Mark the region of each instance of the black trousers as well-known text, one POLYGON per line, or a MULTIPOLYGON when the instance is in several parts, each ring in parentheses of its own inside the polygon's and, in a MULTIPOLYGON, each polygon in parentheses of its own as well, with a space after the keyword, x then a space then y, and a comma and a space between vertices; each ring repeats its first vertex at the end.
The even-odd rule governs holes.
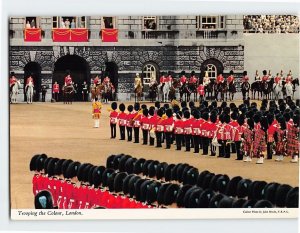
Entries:
POLYGON ((162 132, 155 132, 156 136, 156 140, 157 144, 156 147, 162 147, 161 142, 162 144, 162 132))
POLYGON ((45 101, 46 92, 42 92, 42 102, 46 102, 45 101))
POLYGON ((190 151, 191 145, 191 140, 192 136, 190 134, 186 134, 185 137, 185 143, 186 151, 190 151))
POLYGON ((143 129, 142 131, 143 133, 143 145, 147 145, 148 139, 148 132, 150 131, 146 130, 143 129))
POLYGON ((176 150, 181 150, 182 142, 183 138, 182 134, 177 134, 175 135, 176 145, 176 150))
POLYGON ((139 127, 134 127, 134 143, 139 143, 139 127))
POLYGON ((272 159, 273 149, 273 143, 269 142, 267 144, 267 159, 272 159))
POLYGON ((125 126, 119 126, 120 132, 120 138, 121 140, 125 140, 125 126))
POLYGON ((199 136, 199 143, 200 149, 203 149, 203 137, 201 136, 199 136))
POLYGON ((224 157, 225 155, 225 148, 224 141, 222 140, 218 140, 219 148, 219 153, 218 157, 224 157))
POLYGON ((242 160, 243 159, 243 155, 241 151, 241 141, 236 141, 235 144, 237 156, 237 160, 242 160))
POLYGON ((200 143, 199 145, 200 141, 200 136, 198 135, 193 135, 194 147, 194 153, 199 153, 199 149, 200 143))
POLYGON ((54 98, 57 103, 58 101, 58 97, 59 93, 53 93, 54 96, 52 97, 54 98))
POLYGON ((230 153, 231 145, 229 143, 225 143, 228 141, 224 141, 225 153, 225 158, 230 158, 230 153))
POLYGON ((166 140, 166 149, 170 149, 171 148, 172 140, 172 132, 165 132, 166 140))
POLYGON ((127 131, 127 135, 128 141, 132 141, 132 127, 126 127, 127 131))
POLYGON ((236 150, 236 145, 237 144, 233 143, 231 145, 231 152, 233 153, 237 153, 236 150))
POLYGON ((150 139, 149 142, 150 140, 150 146, 153 146, 154 144, 154 138, 150 136, 149 135, 150 139))
POLYGON ((209 140, 210 139, 206 137, 202 137, 203 147, 203 155, 208 155, 209 140))
POLYGON ((116 124, 114 124, 110 123, 111 131, 111 138, 115 138, 116 136, 116 124))

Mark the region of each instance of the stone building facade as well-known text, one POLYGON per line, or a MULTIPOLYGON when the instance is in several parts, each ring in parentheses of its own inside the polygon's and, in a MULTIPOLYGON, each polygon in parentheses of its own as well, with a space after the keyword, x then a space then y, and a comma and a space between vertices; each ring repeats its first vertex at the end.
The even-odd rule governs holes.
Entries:
POLYGON ((85 42, 54 42, 52 38, 52 29, 59 26, 59 22, 65 17, 11 17, 10 22, 10 68, 23 83, 29 74, 34 74, 38 94, 42 85, 47 85, 49 90, 46 100, 50 101, 52 84, 56 81, 62 83, 65 70, 70 69, 74 80, 79 84, 86 80, 88 84, 96 74, 108 73, 117 90, 119 100, 125 100, 133 90, 135 73, 141 73, 146 88, 151 74, 159 79, 161 72, 171 71, 174 77, 179 77, 181 71, 185 71, 188 77, 191 71, 195 71, 197 76, 203 77, 205 70, 209 68, 209 74, 213 78, 222 71, 226 77, 231 69, 239 78, 244 69, 243 15, 227 15, 225 16, 150 16, 106 17, 99 16, 87 17, 74 17, 76 24, 87 28, 89 33, 89 40, 85 42), (38 42, 24 42, 24 28, 28 19, 35 19, 36 27, 41 28, 42 39, 38 42), (102 42, 101 29, 106 27, 107 19, 110 23, 110 27, 118 30, 118 42, 102 42))

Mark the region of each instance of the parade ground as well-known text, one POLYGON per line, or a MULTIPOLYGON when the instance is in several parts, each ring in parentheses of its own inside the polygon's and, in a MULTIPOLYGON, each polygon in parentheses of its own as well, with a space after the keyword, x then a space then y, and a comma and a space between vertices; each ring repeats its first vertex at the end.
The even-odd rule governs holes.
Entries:
MULTIPOLYGON (((35 154, 45 153, 49 156, 68 159, 81 162, 89 162, 95 165, 105 165, 107 157, 111 154, 125 153, 137 158, 151 159, 169 163, 187 163, 198 168, 199 172, 207 170, 216 174, 226 174, 231 178, 238 175, 244 178, 249 178, 253 180, 262 180, 268 182, 286 183, 292 186, 298 186, 299 163, 290 163, 291 158, 285 158, 283 162, 275 162, 275 158, 272 160, 265 160, 264 164, 258 165, 255 158, 250 164, 242 161, 236 161, 236 154, 232 154, 230 159, 205 156, 191 152, 177 151, 173 145, 170 150, 164 149, 165 145, 161 148, 157 148, 147 145, 137 144, 130 142, 119 140, 119 128, 117 127, 117 139, 110 139, 109 112, 110 105, 103 104, 102 114, 100 121, 100 128, 93 128, 92 111, 91 103, 83 102, 76 102, 71 105, 65 105, 60 102, 57 103, 36 103, 30 104, 22 103, 10 105, 10 174, 11 208, 15 209, 24 208, 34 208, 32 188, 32 178, 33 174, 29 172, 29 164, 31 157, 35 154)), ((242 101, 236 101, 237 105, 242 101)), ((129 103, 125 103, 127 108, 129 103)))

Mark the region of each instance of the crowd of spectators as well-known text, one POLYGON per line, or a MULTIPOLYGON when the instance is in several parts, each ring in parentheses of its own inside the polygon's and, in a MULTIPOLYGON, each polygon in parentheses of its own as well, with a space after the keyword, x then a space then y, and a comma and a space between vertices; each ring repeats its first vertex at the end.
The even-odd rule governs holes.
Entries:
POLYGON ((244 16, 244 31, 248 33, 299 33, 299 19, 297 16, 291 15, 248 15, 244 16))

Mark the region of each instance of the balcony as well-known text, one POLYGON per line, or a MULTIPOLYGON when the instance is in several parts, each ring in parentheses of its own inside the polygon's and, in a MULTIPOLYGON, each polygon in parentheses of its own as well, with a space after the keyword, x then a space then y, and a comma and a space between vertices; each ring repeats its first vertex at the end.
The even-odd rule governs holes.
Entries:
POLYGON ((196 38, 199 39, 217 39, 221 38, 223 39, 227 37, 227 31, 225 30, 217 30, 205 29, 201 29, 196 32, 196 38))
POLYGON ((142 35, 142 39, 168 39, 170 40, 179 39, 179 31, 177 30, 143 30, 145 31, 141 31, 142 35))

